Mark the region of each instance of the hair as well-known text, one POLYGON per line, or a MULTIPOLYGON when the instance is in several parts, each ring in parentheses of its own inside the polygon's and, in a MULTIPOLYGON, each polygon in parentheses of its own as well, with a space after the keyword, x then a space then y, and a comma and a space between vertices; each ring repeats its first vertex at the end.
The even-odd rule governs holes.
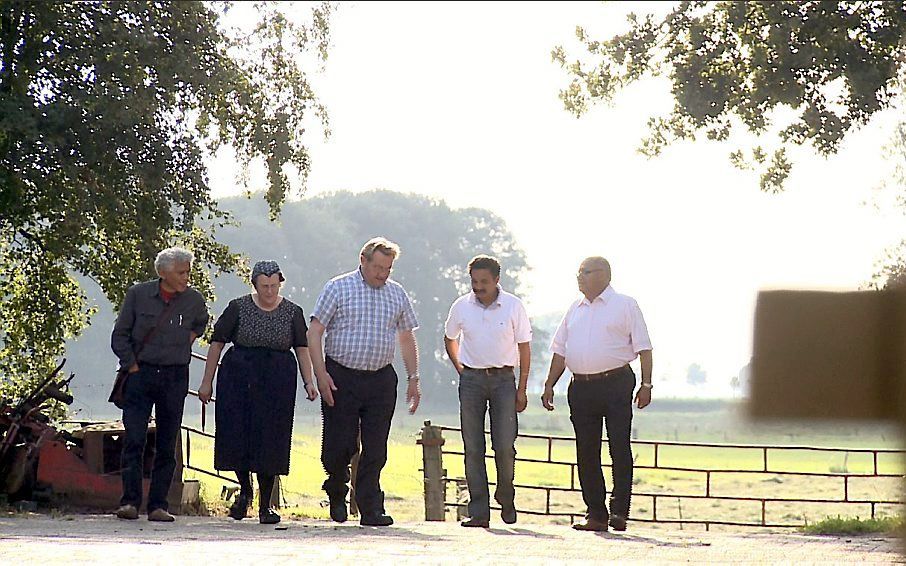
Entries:
POLYGON ((154 262, 155 271, 159 274, 164 269, 169 268, 175 264, 187 262, 192 265, 194 258, 194 254, 189 250, 179 247, 170 247, 159 252, 154 262))
POLYGON ((475 269, 486 269, 490 271, 495 278, 499 278, 501 269, 499 261, 494 257, 486 255, 477 255, 469 262, 468 267, 470 275, 475 269))
POLYGON ((397 244, 383 237, 375 237, 365 243, 361 250, 361 255, 367 260, 371 260, 375 251, 377 251, 390 256, 395 260, 400 256, 401 250, 397 244))

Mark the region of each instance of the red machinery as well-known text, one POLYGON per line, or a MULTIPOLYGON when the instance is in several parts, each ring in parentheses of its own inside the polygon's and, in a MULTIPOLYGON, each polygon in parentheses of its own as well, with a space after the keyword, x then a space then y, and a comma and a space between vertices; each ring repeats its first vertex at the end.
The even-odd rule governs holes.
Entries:
MULTIPOLYGON (((63 390, 75 376, 64 379, 57 377, 62 367, 62 362, 51 375, 16 405, 0 400, 0 494, 6 494, 9 501, 40 501, 81 507, 111 509, 117 506, 122 492, 120 459, 125 431, 121 422, 85 423, 74 431, 58 430, 42 411, 47 409, 46 402, 52 399, 68 404, 72 403, 73 397, 63 390)), ((182 481, 181 438, 177 445, 177 468, 168 498, 171 510, 179 512, 185 504, 198 501, 198 483, 182 481)), ((154 453, 154 437, 156 430, 153 423, 149 426, 144 455, 144 488, 147 492, 154 453)))

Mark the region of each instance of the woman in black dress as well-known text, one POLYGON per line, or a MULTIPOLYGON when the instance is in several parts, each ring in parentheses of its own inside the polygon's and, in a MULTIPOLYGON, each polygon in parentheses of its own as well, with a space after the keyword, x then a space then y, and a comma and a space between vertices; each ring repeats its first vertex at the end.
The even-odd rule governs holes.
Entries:
POLYGON ((296 366, 300 369, 307 398, 313 402, 319 393, 312 379, 312 371, 306 336, 307 327, 302 309, 279 294, 284 278, 276 261, 260 261, 254 266, 250 280, 256 292, 232 300, 215 324, 199 395, 204 404, 211 400, 215 373, 219 374, 215 412, 216 421, 214 463, 216 469, 236 471, 241 488, 229 514, 236 520, 244 518, 252 498, 251 471, 257 474, 259 486, 259 521, 265 524, 279 523, 281 517, 269 506, 275 475, 288 475, 296 388, 296 366), (217 365, 226 342, 234 344, 225 355, 218 371, 217 365))

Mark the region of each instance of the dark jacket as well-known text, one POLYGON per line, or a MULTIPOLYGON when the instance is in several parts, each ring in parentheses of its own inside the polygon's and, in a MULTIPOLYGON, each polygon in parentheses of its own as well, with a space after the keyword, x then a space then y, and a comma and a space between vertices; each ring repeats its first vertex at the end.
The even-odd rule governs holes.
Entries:
MULTIPOLYGON (((162 321, 151 340, 143 347, 138 360, 139 365, 143 362, 158 365, 187 365, 191 359, 192 332, 200 336, 204 332, 209 320, 209 314, 203 296, 194 289, 190 288, 172 298, 175 304, 166 319, 162 321)), ((156 323, 167 305, 160 294, 160 279, 134 285, 128 290, 114 327, 111 339, 111 347, 119 359, 121 368, 130 368, 136 361, 135 352, 156 323)))

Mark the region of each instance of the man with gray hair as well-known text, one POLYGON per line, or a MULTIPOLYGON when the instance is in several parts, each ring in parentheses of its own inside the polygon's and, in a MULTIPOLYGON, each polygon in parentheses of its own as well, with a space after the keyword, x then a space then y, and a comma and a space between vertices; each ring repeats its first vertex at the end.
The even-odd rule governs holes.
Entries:
POLYGON ((394 521, 384 510, 384 496, 380 486, 380 475, 387 458, 387 443, 397 396, 397 375, 392 365, 395 353, 395 341, 399 342, 407 376, 407 399, 410 415, 416 411, 420 398, 417 345, 413 331, 419 326, 409 296, 401 285, 389 278, 393 264, 400 254, 397 244, 382 238, 373 238, 364 245, 360 253, 360 265, 353 271, 333 278, 326 284, 315 305, 307 335, 313 368, 322 400, 323 430, 321 459, 328 477, 322 485, 330 500, 330 518, 338 523, 347 520, 346 495, 348 491, 350 461, 356 451, 357 437, 361 434, 362 449, 356 476, 356 500, 360 513, 360 524, 367 526, 390 526, 394 521), (322 354, 322 338, 327 335, 322 354))
POLYGON ((168 511, 167 497, 175 468, 175 446, 182 421, 184 402, 187 393, 192 342, 206 329, 209 316, 203 296, 189 285, 189 276, 194 258, 192 252, 178 247, 172 247, 159 252, 154 263, 159 278, 130 286, 118 315, 111 338, 112 349, 119 359, 120 367, 130 372, 124 392, 123 419, 125 438, 122 456, 122 473, 123 493, 117 515, 120 519, 137 519, 142 502, 143 455, 151 411, 154 407, 156 432, 155 452, 147 503, 148 520, 170 522, 175 519, 168 511))

